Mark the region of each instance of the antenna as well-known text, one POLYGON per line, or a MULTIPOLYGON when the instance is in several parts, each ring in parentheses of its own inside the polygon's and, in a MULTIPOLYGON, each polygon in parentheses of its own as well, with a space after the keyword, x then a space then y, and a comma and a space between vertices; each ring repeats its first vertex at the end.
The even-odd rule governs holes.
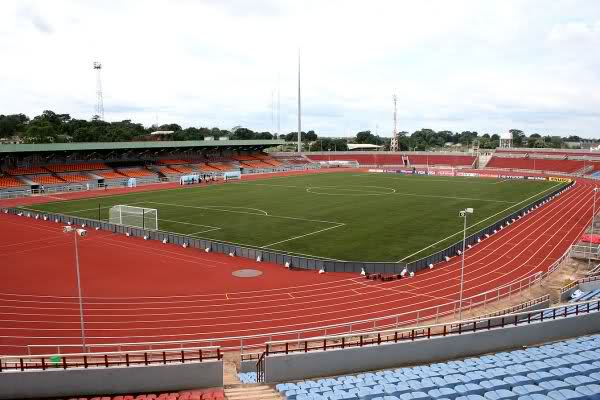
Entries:
POLYGON ((394 107, 393 122, 393 135, 391 140, 390 149, 392 151, 398 151, 398 143, 397 122, 397 97, 394 93, 393 98, 394 107))
POLYGON ((96 98, 97 96, 96 103, 95 112, 96 112, 95 116, 100 120, 104 120, 103 96, 102 91, 101 75, 102 63, 95 61, 97 62, 93 62, 93 68, 96 72, 96 98))
POLYGON ((297 146, 297 150, 300 154, 302 150, 301 141, 301 87, 300 56, 300 47, 298 50, 298 129, 297 146))

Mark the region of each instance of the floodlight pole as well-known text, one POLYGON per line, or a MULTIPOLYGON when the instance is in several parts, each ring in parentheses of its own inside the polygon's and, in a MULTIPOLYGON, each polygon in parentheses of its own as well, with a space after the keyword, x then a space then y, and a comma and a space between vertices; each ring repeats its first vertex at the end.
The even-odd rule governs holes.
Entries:
POLYGON ((77 229, 74 229, 75 252, 76 268, 76 273, 78 296, 79 303, 80 323, 81 335, 82 341, 83 351, 87 352, 86 344, 85 331, 84 319, 83 306, 82 292, 80 274, 80 270, 78 248, 78 240, 77 238, 78 234, 77 229))
POLYGON ((474 211, 468 208, 458 214, 463 217, 464 221, 463 228, 463 238, 461 260, 461 269, 460 282, 459 305, 459 321, 463 320, 462 319, 462 309, 463 299, 464 277, 465 253, 466 234, 467 222, 467 215, 474 211))
POLYGON ((594 222, 596 214, 595 203, 596 205, 596 195, 598 191, 598 187, 594 187, 593 192, 593 210, 591 228, 591 235, 589 244, 588 265, 588 269, 589 269, 591 265, 591 261, 592 243, 594 232, 594 222))

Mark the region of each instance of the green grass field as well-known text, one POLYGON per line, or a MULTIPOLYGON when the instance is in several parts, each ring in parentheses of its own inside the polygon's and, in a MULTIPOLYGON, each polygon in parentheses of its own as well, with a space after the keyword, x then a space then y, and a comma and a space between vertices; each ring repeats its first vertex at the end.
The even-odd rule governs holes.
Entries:
POLYGON ((340 172, 336 173, 269 178, 261 180, 229 182, 223 185, 186 187, 181 189, 162 190, 42 204, 33 206, 29 209, 97 219, 100 205, 100 219, 108 220, 108 210, 112 205, 121 204, 158 209, 160 230, 186 234, 199 238, 205 238, 303 255, 347 261, 406 261, 421 258, 462 239, 462 219, 458 217, 458 210, 473 206, 475 212, 468 222, 472 231, 481 229, 562 185, 558 182, 423 176, 405 176, 398 174, 361 174, 340 172))

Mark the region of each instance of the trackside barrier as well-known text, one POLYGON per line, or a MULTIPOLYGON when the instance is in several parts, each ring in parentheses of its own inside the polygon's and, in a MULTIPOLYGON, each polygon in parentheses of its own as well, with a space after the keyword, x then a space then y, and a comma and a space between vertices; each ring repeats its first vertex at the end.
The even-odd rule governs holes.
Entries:
POLYGON ((80 353, 62 354, 28 355, 0 357, 0 372, 37 370, 86 368, 103 368, 146 365, 154 365, 178 363, 202 362, 212 360, 222 360, 222 354, 219 347, 197 347, 190 348, 120 352, 80 353))
POLYGON ((508 326, 524 325, 597 312, 600 310, 600 299, 546 308, 539 310, 504 315, 499 318, 480 318, 445 324, 437 324, 424 326, 417 328, 409 328, 381 331, 373 333, 319 337, 299 340, 278 341, 266 342, 264 351, 257 361, 257 372, 264 372, 264 362, 266 357, 279 354, 306 353, 316 351, 326 351, 330 350, 379 345, 387 343, 395 343, 425 339, 441 336, 460 335, 466 333, 496 329, 501 329, 508 326))
POLYGON ((599 275, 595 275, 593 276, 585 277, 572 282, 566 285, 560 289, 560 294, 563 294, 583 283, 590 282, 592 282, 600 280, 600 276, 599 275))
MULTIPOLYGON (((443 250, 434 254, 410 263, 396 262, 389 262, 335 261, 324 259, 303 257, 281 252, 241 246, 229 243, 197 238, 164 231, 151 231, 136 227, 129 227, 91 219, 70 216, 54 213, 48 213, 16 208, 7 208, 6 211, 11 214, 21 214, 27 217, 44 216, 50 220, 65 224, 69 223, 77 225, 84 224, 91 228, 97 228, 115 233, 127 234, 137 237, 145 237, 151 240, 166 241, 173 244, 184 245, 195 248, 252 259, 260 258, 262 261, 304 269, 319 270, 323 269, 328 272, 352 272, 359 273, 363 270, 369 273, 400 273, 405 269, 409 272, 416 272, 429 268, 429 264, 434 264, 444 261, 446 257, 455 257, 462 248, 462 241, 457 242, 443 250)), ((468 236, 465 242, 466 246, 475 245, 479 239, 484 240, 486 235, 491 235, 518 219, 523 217, 528 212, 540 206, 561 192, 571 187, 575 182, 570 182, 539 199, 483 229, 468 236)))

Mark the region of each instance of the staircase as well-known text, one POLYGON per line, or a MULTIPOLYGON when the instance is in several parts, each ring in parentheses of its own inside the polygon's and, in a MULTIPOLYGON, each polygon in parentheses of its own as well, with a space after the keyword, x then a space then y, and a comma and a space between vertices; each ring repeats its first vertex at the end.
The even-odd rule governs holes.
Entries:
POLYGON ((493 155, 491 154, 487 155, 479 155, 478 160, 478 168, 485 168, 491 159, 493 155))
POLYGON ((245 384, 241 384, 237 385, 229 385, 225 387, 225 399, 230 400, 281 400, 282 398, 278 392, 268 385, 260 384, 253 385, 245 384))

